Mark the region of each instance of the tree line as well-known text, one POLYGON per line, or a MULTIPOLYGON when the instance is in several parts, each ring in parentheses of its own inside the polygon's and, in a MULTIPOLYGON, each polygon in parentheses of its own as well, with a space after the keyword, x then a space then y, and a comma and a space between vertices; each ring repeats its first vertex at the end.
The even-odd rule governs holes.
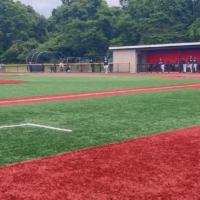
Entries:
POLYGON ((24 62, 27 54, 33 50, 42 51, 52 51, 61 52, 68 57, 75 57, 84 56, 91 57, 93 56, 109 54, 108 47, 111 46, 131 45, 148 44, 170 43, 183 42, 192 42, 200 40, 200 0, 119 0, 120 6, 116 7, 109 7, 106 0, 62 0, 62 5, 52 10, 52 14, 48 19, 38 13, 30 6, 23 5, 20 1, 8 0, 0 0, 0 61, 8 63, 20 62, 24 62))

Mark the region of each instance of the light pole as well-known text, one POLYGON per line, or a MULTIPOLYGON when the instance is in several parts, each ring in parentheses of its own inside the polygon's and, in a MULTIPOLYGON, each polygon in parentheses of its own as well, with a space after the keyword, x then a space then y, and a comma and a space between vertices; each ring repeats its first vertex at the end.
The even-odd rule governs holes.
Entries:
POLYGON ((196 0, 192 0, 193 6, 193 13, 195 19, 195 4, 196 0))
POLYGON ((127 3, 128 5, 128 0, 121 0, 119 1, 122 8, 122 9, 126 9, 127 3))

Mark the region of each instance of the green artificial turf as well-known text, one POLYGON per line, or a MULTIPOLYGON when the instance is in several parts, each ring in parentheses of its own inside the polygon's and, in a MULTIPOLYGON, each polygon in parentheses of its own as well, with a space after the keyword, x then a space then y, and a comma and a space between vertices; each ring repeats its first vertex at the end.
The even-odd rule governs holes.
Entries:
MULTIPOLYGON (((21 161, 47 156, 53 155, 64 152, 72 151, 88 147, 92 147, 139 137, 190 126, 200 124, 200 108, 199 103, 200 89, 181 89, 179 90, 132 94, 116 96, 111 96, 95 98, 81 99, 62 101, 43 103, 6 106, 0 107, 0 126, 7 125, 12 125, 24 123, 33 123, 63 128, 72 129, 73 133, 67 133, 39 128, 27 127, 0 129, 0 166, 21 161)), ((123 88, 131 85, 126 82, 120 81, 117 85, 123 84, 123 88)), ((96 80, 83 80, 87 86, 96 80)), ((21 93, 25 88, 20 85, 19 95, 23 96, 21 93)), ((91 86, 86 90, 94 90, 97 86, 91 86)), ((102 81, 102 88, 108 88, 108 86, 102 81)), ((48 78, 46 81, 42 80, 41 83, 52 82, 48 78)), ((35 84, 39 86, 37 80, 34 76, 35 84)), ((84 89, 83 84, 79 83, 82 90, 84 89)), ((138 83, 137 86, 144 84, 142 79, 142 83, 138 83)), ((72 86, 72 80, 68 82, 72 86)), ((109 80, 107 83, 111 83, 109 80)), ((61 83, 56 79, 57 82, 61 83)))
POLYGON ((54 76, 50 77, 44 76, 30 76, 8 77, 0 77, 0 79, 25 80, 30 82, 24 84, 4 85, 0 85, 0 99, 19 97, 36 96, 58 94, 62 94, 80 92, 95 91, 116 89, 131 88, 141 87, 160 86, 173 84, 192 83, 196 83, 200 81, 196 79, 155 79, 153 75, 123 75, 125 76, 119 75, 110 75, 106 76, 106 79, 104 75, 82 74, 84 75, 64 74, 60 77, 54 76), (98 78, 93 78, 94 75, 98 78), (75 76, 82 76, 80 77, 73 77, 75 76))

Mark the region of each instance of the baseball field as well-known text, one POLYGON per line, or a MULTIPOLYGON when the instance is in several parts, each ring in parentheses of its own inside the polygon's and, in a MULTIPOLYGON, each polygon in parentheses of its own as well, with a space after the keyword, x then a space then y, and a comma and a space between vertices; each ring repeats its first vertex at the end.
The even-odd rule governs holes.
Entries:
POLYGON ((77 73, 65 74, 60 73, 52 74, 48 73, 16 74, 9 73, 5 74, 1 73, 0 79, 0 199, 5 200, 44 200, 130 200, 200 200, 200 194, 200 78, 200 74, 123 74, 77 73))

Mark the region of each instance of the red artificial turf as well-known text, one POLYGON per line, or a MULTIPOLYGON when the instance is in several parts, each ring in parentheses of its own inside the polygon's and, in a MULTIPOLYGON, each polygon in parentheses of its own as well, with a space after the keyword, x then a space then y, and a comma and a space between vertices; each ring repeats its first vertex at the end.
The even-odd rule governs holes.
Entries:
POLYGON ((194 86, 191 88, 195 88, 199 89, 200 87, 200 85, 196 85, 198 86, 194 86))
POLYGON ((11 77, 20 76, 22 75, 14 74, 0 74, 0 77, 11 77))
POLYGON ((183 76, 162 76, 158 77, 155 78, 161 78, 163 79, 164 78, 170 79, 169 78, 175 79, 180 78, 186 78, 183 76))
POLYGON ((28 81, 14 80, 6 80, 0 79, 0 84, 16 84, 21 83, 25 83, 28 81))
POLYGON ((138 88, 120 89, 116 90, 98 91, 91 92, 77 93, 66 94, 52 95, 42 96, 26 97, 18 98, 4 99, 0 99, 0 106, 13 105, 18 104, 35 103, 44 102, 57 101, 73 99, 89 98, 96 97, 109 96, 116 95, 120 95, 138 93, 151 92, 169 90, 182 89, 186 88, 190 88, 194 86, 199 86, 200 84, 198 83, 193 83, 191 84, 171 85, 166 86, 150 87, 138 88))
POLYGON ((165 76, 156 77, 154 78, 159 78, 159 79, 161 78, 164 79, 162 78, 166 79, 164 78, 169 79, 200 79, 200 77, 197 73, 197 75, 192 75, 188 74, 190 75, 183 74, 182 75, 176 76, 165 76))
POLYGON ((84 199, 89 200, 156 200, 200 200, 200 126, 188 128, 179 130, 123 142, 59 155, 3 167, 0 168, 0 199, 7 200, 15 199, 20 200, 24 199, 33 200, 80 200, 84 199))

